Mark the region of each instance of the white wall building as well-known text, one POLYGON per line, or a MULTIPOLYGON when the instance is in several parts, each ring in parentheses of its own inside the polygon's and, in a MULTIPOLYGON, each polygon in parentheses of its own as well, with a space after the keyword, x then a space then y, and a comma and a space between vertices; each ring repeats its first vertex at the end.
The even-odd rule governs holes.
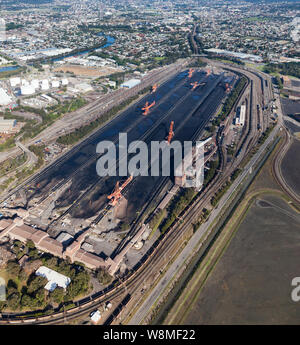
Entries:
POLYGON ((45 80, 42 80, 42 82, 41 86, 42 90, 48 90, 49 88, 49 81, 47 79, 43 79, 45 80))
POLYGON ((139 79, 131 79, 121 84, 121 87, 127 88, 131 88, 141 83, 141 80, 139 79))
POLYGON ((241 105, 241 106, 237 112, 235 120, 235 125, 244 126, 245 122, 246 112, 246 105, 241 105))
POLYGON ((0 133, 8 133, 12 132, 17 123, 17 121, 13 119, 5 119, 2 117, 0 117, 0 133))
POLYGON ((35 89, 34 87, 30 85, 27 86, 23 85, 25 86, 21 86, 21 95, 25 96, 28 95, 33 95, 35 93, 35 89))
POLYGON ((10 82, 11 87, 15 87, 21 84, 21 79, 18 77, 14 77, 16 78, 12 78, 11 77, 10 82))
POLYGON ((53 88, 59 88, 60 84, 60 81, 56 80, 53 80, 51 84, 53 88))
POLYGON ((48 281, 44 288, 49 291, 53 291, 57 286, 66 289, 69 284, 70 284, 71 280, 70 278, 55 271, 47 267, 43 266, 42 266, 34 273, 38 276, 41 276, 47 279, 48 281))
POLYGON ((9 105, 7 104, 11 103, 12 99, 6 92, 4 89, 0 88, 0 105, 9 105))

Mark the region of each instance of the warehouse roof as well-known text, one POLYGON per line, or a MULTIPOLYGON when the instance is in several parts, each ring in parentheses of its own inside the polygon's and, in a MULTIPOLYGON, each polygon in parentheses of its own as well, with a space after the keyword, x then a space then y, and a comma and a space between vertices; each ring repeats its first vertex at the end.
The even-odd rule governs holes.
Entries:
POLYGON ((131 88, 139 84, 142 81, 139 79, 131 79, 121 84, 121 87, 130 88, 131 88))
POLYGON ((46 284, 45 289, 49 291, 52 291, 58 286, 62 288, 66 289, 69 284, 70 284, 71 280, 70 278, 55 271, 45 266, 41 266, 36 272, 36 276, 41 276, 47 279, 48 283, 46 284))

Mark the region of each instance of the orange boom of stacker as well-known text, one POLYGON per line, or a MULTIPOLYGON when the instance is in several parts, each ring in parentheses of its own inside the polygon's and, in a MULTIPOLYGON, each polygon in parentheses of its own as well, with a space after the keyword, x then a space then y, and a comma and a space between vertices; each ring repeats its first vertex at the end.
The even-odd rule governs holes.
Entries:
POLYGON ((143 114, 143 115, 147 115, 149 112, 151 107, 155 105, 155 101, 154 101, 150 104, 149 104, 148 100, 145 105, 142 109, 144 111, 143 114))
POLYGON ((206 76, 209 76, 211 74, 211 70, 209 68, 206 73, 206 76))
POLYGON ((229 93, 231 91, 231 87, 227 82, 225 85, 226 92, 229 93))
POLYGON ((174 125, 174 121, 171 121, 170 128, 169 127, 169 132, 167 140, 167 142, 169 145, 174 135, 173 127, 174 125))
POLYGON ((192 90, 194 90, 200 85, 197 81, 193 83, 191 83, 192 87, 193 85, 192 90))
POLYGON ((133 177, 134 176, 130 176, 120 187, 120 183, 119 181, 117 182, 114 190, 112 194, 108 195, 108 197, 107 198, 111 200, 110 203, 110 205, 115 206, 117 203, 122 197, 121 191, 132 181, 133 177))
POLYGON ((159 85, 155 84, 152 86, 152 89, 151 93, 157 92, 156 91, 158 86, 159 85))
POLYGON ((188 72, 188 77, 191 78, 193 74, 194 70, 195 69, 190 68, 188 72))

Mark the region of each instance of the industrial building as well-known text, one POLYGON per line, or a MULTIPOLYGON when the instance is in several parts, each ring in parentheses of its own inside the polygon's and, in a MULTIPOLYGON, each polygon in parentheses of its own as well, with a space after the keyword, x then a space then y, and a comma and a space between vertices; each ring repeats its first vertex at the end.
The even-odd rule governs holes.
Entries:
POLYGON ((131 79, 121 84, 120 86, 124 88, 131 88, 141 83, 141 80, 139 79, 131 79))
POLYGON ((42 82, 41 86, 42 90, 49 90, 49 81, 47 79, 43 79, 45 80, 42 80, 42 82))
POLYGON ((20 87, 21 91, 21 95, 25 96, 29 95, 33 95, 35 92, 35 88, 33 86, 29 85, 24 85, 20 87))
POLYGON ((0 88, 0 106, 7 105, 10 103, 11 103, 12 99, 9 95, 7 95, 6 91, 2 88, 0 88))
POLYGON ((13 220, 9 219, 0 219, 0 239, 8 236, 11 240, 18 240, 25 243, 30 239, 35 244, 36 248, 42 251, 51 253, 55 256, 66 259, 68 256, 71 260, 71 262, 77 261, 83 263, 87 267, 94 270, 100 267, 107 267, 108 264, 100 257, 94 254, 86 252, 86 251, 80 248, 87 234, 84 233, 75 240, 64 250, 63 244, 56 239, 50 237, 47 232, 39 230, 25 224, 22 218, 18 217, 13 220))
POLYGON ((2 117, 0 117, 0 133, 4 133, 8 134, 12 132, 13 132, 14 129, 17 123, 17 121, 13 119, 5 119, 2 117))
POLYGON ((43 266, 42 266, 34 273, 38 276, 41 276, 47 279, 48 281, 44 288, 49 291, 53 291, 56 287, 60 287, 64 289, 66 289, 69 284, 70 284, 71 280, 70 278, 51 269, 47 267, 43 266))
POLYGON ((244 126, 245 122, 246 110, 246 105, 241 105, 238 109, 235 120, 235 125, 240 126, 244 126))
POLYGON ((11 87, 15 87, 21 84, 21 80, 20 77, 14 77, 16 78, 12 78, 11 77, 10 82, 11 87))

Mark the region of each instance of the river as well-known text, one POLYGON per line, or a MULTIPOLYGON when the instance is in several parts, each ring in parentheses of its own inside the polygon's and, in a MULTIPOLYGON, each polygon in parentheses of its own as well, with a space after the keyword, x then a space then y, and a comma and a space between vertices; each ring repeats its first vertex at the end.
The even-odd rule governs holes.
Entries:
POLYGON ((104 36, 106 38, 106 42, 105 45, 101 45, 97 47, 85 50, 81 52, 73 53, 72 52, 62 57, 54 58, 51 60, 54 62, 60 61, 70 57, 75 56, 84 55, 101 48, 106 48, 110 46, 115 43, 115 38, 109 35, 106 35, 101 32, 101 33, 97 34, 100 36, 104 36))

